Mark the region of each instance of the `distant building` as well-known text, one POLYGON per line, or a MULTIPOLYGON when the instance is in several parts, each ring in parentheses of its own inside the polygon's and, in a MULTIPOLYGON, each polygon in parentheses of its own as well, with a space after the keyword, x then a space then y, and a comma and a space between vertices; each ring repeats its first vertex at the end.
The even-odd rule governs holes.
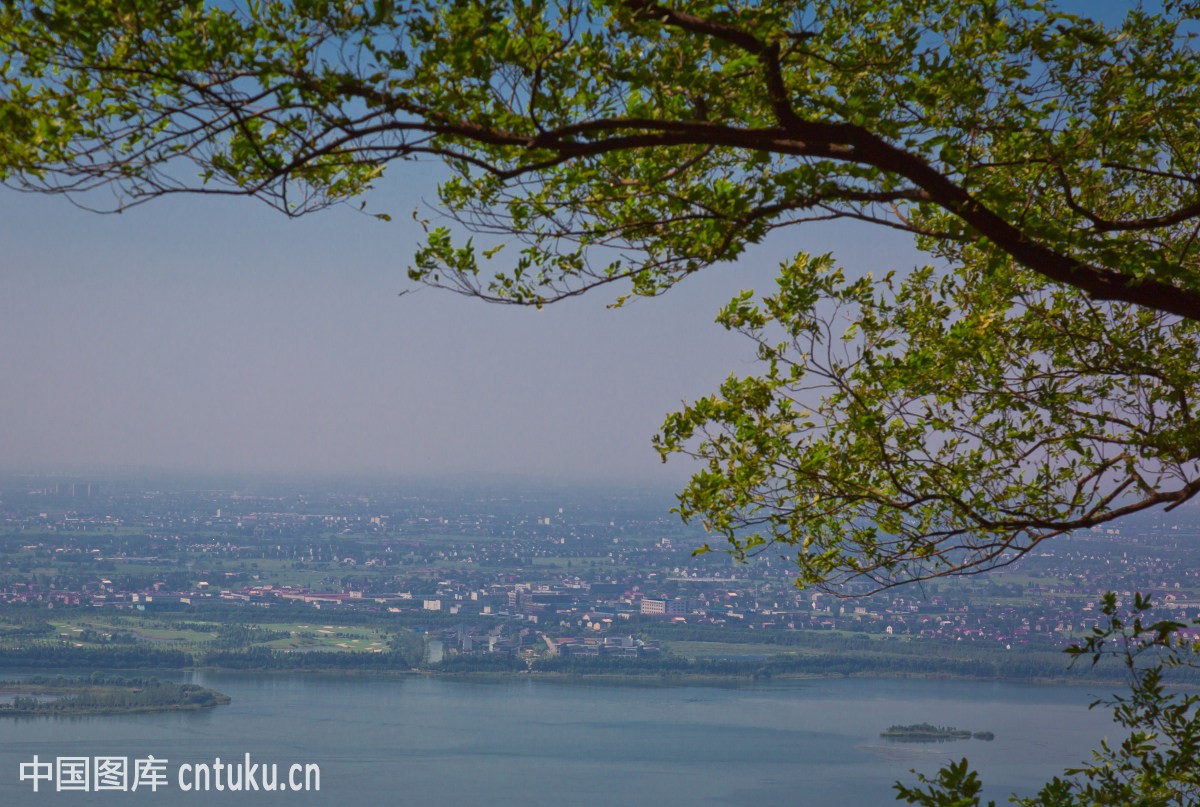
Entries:
POLYGON ((662 599, 650 598, 643 598, 640 603, 640 614, 646 616, 679 616, 688 614, 690 610, 689 600, 685 598, 662 599))

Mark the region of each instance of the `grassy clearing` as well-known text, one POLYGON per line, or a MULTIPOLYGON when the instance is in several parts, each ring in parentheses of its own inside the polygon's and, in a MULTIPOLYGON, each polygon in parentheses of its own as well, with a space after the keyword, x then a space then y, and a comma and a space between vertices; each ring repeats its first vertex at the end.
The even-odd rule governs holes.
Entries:
POLYGON ((87 630, 100 634, 126 633, 147 641, 192 643, 205 642, 215 638, 217 628, 214 624, 212 632, 173 628, 160 625, 136 624, 124 619, 119 623, 101 619, 81 619, 69 621, 51 621, 59 638, 70 639, 87 630))
MULTIPOLYGON (((336 652, 388 652, 388 635, 373 628, 313 622, 298 622, 247 623, 247 627, 261 630, 264 638, 273 633, 288 634, 283 637, 249 642, 245 648, 258 647, 284 651, 295 650, 318 650, 336 652)), ((98 647, 102 644, 84 641, 85 632, 102 635, 123 632, 147 641, 170 642, 171 648, 192 652, 204 652, 212 648, 208 643, 218 638, 221 625, 214 623, 199 623, 213 626, 211 631, 178 628, 159 622, 152 624, 134 625, 123 619, 111 622, 105 620, 77 619, 53 622, 56 638, 80 647, 98 647)))
POLYGON ((142 628, 126 628, 132 633, 145 639, 163 641, 180 641, 189 643, 210 641, 217 636, 215 625, 212 632, 204 632, 192 630, 183 630, 160 627, 148 627, 142 628))
POLYGON ((284 651, 317 649, 336 652, 384 652, 388 650, 387 637, 372 629, 331 624, 303 623, 269 623, 258 626, 265 630, 288 633, 289 637, 272 640, 262 645, 271 649, 284 651))

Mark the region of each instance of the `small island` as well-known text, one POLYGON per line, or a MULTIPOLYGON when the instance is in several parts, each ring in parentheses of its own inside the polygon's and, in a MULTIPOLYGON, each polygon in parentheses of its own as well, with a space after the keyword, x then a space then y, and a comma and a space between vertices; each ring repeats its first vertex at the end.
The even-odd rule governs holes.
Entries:
POLYGON ((937 726, 927 723, 904 725, 893 725, 879 735, 886 739, 899 742, 914 742, 918 743, 945 742, 973 738, 986 741, 994 740, 994 734, 989 731, 973 732, 945 726, 937 726))
POLYGON ((175 711, 195 711, 229 703, 231 699, 225 694, 196 685, 161 681, 155 678, 125 678, 96 674, 81 678, 39 676, 19 681, 0 681, 0 717, 107 715, 112 714, 175 711))

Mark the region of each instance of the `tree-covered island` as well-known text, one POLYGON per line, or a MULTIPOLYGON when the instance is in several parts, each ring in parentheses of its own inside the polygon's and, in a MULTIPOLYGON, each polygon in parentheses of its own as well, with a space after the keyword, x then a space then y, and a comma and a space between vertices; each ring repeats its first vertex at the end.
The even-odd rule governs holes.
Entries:
POLYGON ((904 725, 892 725, 886 730, 880 733, 881 737, 892 741, 925 743, 930 742, 943 742, 973 738, 988 741, 994 740, 994 733, 987 731, 973 732, 952 727, 938 726, 928 723, 920 723, 904 725))
POLYGON ((9 699, 0 703, 0 717, 86 715, 173 711, 195 711, 230 703, 230 697, 222 693, 196 685, 162 681, 155 678, 124 678, 95 674, 85 678, 47 677, 41 676, 19 681, 0 681, 0 700, 9 699))

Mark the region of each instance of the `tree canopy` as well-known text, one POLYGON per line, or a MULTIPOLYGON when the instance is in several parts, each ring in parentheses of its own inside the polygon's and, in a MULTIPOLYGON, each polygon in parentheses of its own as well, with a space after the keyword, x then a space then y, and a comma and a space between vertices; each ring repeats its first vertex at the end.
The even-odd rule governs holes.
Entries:
MULTIPOLYGON (((1095 807, 1100 804, 1127 807, 1183 807, 1200 801, 1200 778, 1194 761, 1200 748, 1200 695, 1180 690, 1170 673, 1198 667, 1200 645, 1180 637, 1181 622, 1147 620, 1151 599, 1135 594, 1132 602, 1119 604, 1111 592, 1102 598, 1100 612, 1105 619, 1082 641, 1068 650, 1076 661, 1090 657, 1093 665, 1110 656, 1120 661, 1129 679, 1129 694, 1093 701, 1092 708, 1102 705, 1112 707, 1114 721, 1127 731, 1121 740, 1103 740, 1089 763, 1069 769, 1044 785, 1034 797, 1011 797, 1008 801, 1021 807, 1095 807)), ((914 787, 897 782, 898 800, 924 807, 982 807, 982 782, 965 758, 941 768, 935 776, 918 775, 920 785, 914 787)))
POLYGON ((773 291, 732 300, 719 321, 751 337, 764 367, 669 417, 656 441, 661 453, 698 456, 702 467, 679 497, 682 516, 702 520, 741 556, 771 548, 794 556, 800 582, 821 585, 859 577, 879 586, 1005 564, 1047 538, 1157 506, 1178 506, 1200 491, 1200 426, 1194 416, 1200 354, 1200 55, 1195 46, 1196 3, 1172 0, 1103 20, 1068 13, 1047 0, 821 0, 766 3, 628 0, 310 0, 206 3, 199 0, 8 0, 0 6, 0 179, 22 188, 75 194, 83 204, 127 206, 168 194, 194 192, 256 196, 294 216, 353 199, 408 160, 439 159, 451 172, 438 191, 444 222, 429 225, 408 274, 415 280, 504 303, 540 305, 610 284, 616 299, 661 293, 705 266, 732 262, 770 236, 796 246, 773 291), (930 265, 873 267, 870 275, 844 273, 832 257, 808 254, 801 224, 849 218, 910 233, 930 265))

